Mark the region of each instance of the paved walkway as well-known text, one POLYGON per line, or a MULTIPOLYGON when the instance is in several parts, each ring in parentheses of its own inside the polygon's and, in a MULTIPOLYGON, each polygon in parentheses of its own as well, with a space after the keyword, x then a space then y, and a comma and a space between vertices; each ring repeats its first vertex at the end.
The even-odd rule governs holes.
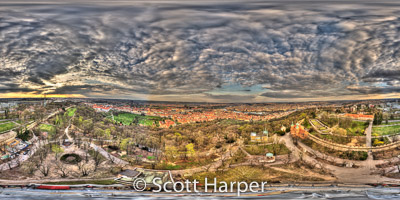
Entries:
MULTIPOLYGON (((371 121, 365 132, 366 134, 366 147, 372 147, 371 141, 372 139, 371 135, 372 131, 372 128, 373 122, 371 121)), ((368 167, 370 169, 374 169, 375 167, 374 161, 373 158, 372 150, 368 150, 368 157, 365 164, 365 167, 368 167)))
POLYGON ((107 159, 112 161, 114 163, 118 165, 127 165, 130 163, 126 161, 125 161, 114 156, 109 153, 102 148, 98 146, 93 143, 91 143, 89 144, 91 148, 92 148, 96 151, 97 151, 103 156, 107 159))
POLYGON ((228 148, 226 152, 222 154, 222 158, 212 163, 207 165, 194 168, 179 170, 171 170, 171 174, 175 175, 179 175, 192 174, 201 172, 208 171, 212 172, 217 170, 221 165, 222 167, 223 162, 226 161, 232 157, 240 148, 239 149, 240 143, 239 146, 236 146, 232 145, 228 148))

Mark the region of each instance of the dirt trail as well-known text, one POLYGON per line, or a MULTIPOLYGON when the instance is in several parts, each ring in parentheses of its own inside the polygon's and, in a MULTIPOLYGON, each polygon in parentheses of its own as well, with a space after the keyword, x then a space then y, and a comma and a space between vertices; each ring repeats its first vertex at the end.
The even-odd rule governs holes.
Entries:
POLYGON ((310 177, 315 177, 323 179, 327 181, 335 181, 336 179, 336 178, 329 175, 325 175, 317 173, 307 170, 306 169, 307 173, 300 173, 297 171, 285 169, 280 168, 276 167, 269 167, 272 169, 283 172, 291 174, 296 174, 301 176, 310 177))

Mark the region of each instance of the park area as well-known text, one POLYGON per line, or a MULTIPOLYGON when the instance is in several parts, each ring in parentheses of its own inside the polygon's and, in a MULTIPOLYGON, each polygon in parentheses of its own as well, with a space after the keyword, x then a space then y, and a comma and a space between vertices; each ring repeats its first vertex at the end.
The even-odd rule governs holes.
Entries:
POLYGON ((55 135, 56 131, 56 129, 53 125, 47 124, 40 124, 39 128, 41 132, 47 132, 49 137, 53 137, 51 136, 55 135))
POLYGON ((72 117, 76 111, 78 109, 76 108, 70 108, 66 110, 65 115, 69 117, 72 117))
POLYGON ((15 123, 11 122, 4 122, 6 123, 1 123, 0 126, 0 133, 3 132, 4 132, 8 131, 12 129, 16 126, 15 123))
POLYGON ((341 126, 341 128, 345 128, 347 131, 347 135, 350 136, 363 136, 366 128, 369 126, 368 122, 354 121, 352 121, 350 126, 341 126))
MULTIPOLYGON (((153 124, 158 125, 158 122, 163 120, 162 119, 161 117, 153 116, 146 116, 130 113, 121 113, 117 115, 114 115, 114 121, 118 122, 116 123, 121 123, 124 125, 139 124, 146 126, 152 126, 153 124)), ((112 118, 112 116, 109 116, 109 118, 112 118)))
POLYGON ((245 149, 249 154, 254 155, 264 155, 267 153, 272 153, 275 155, 282 155, 289 154, 290 152, 290 150, 283 144, 270 144, 268 145, 250 145, 245 147, 245 149))
POLYGON ((372 129, 372 134, 379 135, 394 135, 400 133, 400 125, 395 125, 391 126, 374 126, 372 129))
MULTIPOLYGON (((326 118, 328 119, 324 119, 323 123, 325 124, 329 124, 332 128, 333 133, 340 135, 347 136, 363 136, 366 128, 368 127, 369 123, 367 122, 358 121, 354 121, 350 119, 326 118)), ((320 130, 324 133, 326 133, 327 129, 321 125, 320 125, 318 121, 314 120, 316 121, 311 120, 312 123, 320 130)))

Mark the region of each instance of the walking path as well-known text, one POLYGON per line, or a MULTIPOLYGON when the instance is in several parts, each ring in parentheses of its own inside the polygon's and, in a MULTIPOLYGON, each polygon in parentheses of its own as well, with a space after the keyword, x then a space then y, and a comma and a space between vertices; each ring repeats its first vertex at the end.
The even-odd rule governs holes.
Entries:
POLYGON ((223 165, 223 162, 229 159, 239 150, 239 146, 235 146, 234 144, 232 145, 230 145, 230 146, 224 154, 223 152, 221 159, 218 160, 212 163, 207 165, 194 168, 179 170, 171 170, 171 174, 175 175, 179 175, 192 174, 207 171, 211 172, 216 171, 219 167, 223 165))
POLYGON ((91 143, 89 144, 91 148, 92 148, 96 151, 97 151, 103 156, 107 159, 111 161, 115 164, 120 165, 127 165, 130 163, 126 161, 125 161, 114 156, 109 153, 102 148, 98 146, 93 143, 91 143))
MULTIPOLYGON (((371 136, 372 130, 372 126, 373 124, 371 120, 369 124, 369 125, 366 130, 366 147, 367 147, 371 148, 372 146, 371 142, 372 138, 371 136)), ((368 150, 368 158, 367 158, 365 166, 369 168, 369 169, 373 169, 375 168, 374 159, 373 161, 372 149, 368 150)))

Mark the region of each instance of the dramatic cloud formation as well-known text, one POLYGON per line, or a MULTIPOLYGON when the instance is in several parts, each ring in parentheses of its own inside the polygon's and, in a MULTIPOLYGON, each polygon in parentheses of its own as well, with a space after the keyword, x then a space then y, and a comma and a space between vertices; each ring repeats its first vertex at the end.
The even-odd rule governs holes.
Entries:
POLYGON ((211 2, 197 3, 190 1, 165 1, 157 2, 113 1, 113 3, 95 2, 85 5, 77 3, 57 4, 35 2, 31 4, 0 3, 0 98, 21 94, 40 95, 45 94, 70 95, 87 97, 122 98, 155 100, 235 102, 290 101, 398 97, 400 93, 400 19, 400 4, 382 2, 378 3, 346 2, 327 3, 323 2, 291 2, 259 1, 244 3, 211 2))

